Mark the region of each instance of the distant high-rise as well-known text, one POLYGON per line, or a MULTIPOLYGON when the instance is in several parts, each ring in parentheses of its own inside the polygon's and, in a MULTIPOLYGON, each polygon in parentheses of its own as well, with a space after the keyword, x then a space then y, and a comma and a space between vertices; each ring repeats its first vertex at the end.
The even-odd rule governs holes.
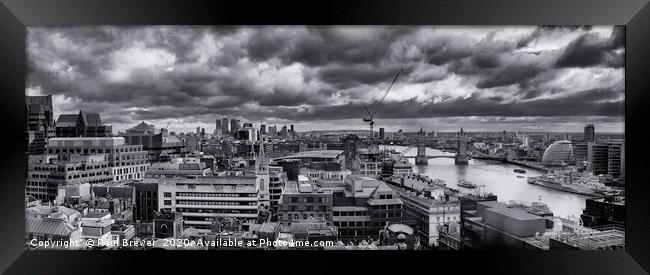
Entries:
POLYGON ((266 135, 266 126, 265 124, 261 124, 260 129, 260 134, 262 135, 266 135))
POLYGON ((287 127, 288 126, 284 125, 281 130, 281 135, 282 137, 286 137, 287 135, 287 127))
POLYGON ((230 119, 230 132, 234 134, 238 130, 236 125, 237 123, 235 119, 230 119))
POLYGON ((292 123, 290 126, 290 132, 292 135, 296 133, 295 132, 294 126, 292 123))
POLYGON ((385 130, 384 128, 380 128, 379 131, 379 139, 381 140, 385 139, 385 130))
POLYGON ((587 142, 594 142, 595 140, 595 129, 594 124, 589 124, 585 126, 584 131, 584 141, 587 142))
POLYGON ((200 131, 200 127, 196 127, 196 133, 198 136, 201 132, 200 131))
POLYGON ((222 126, 222 121, 220 119, 216 119, 215 124, 215 133, 219 132, 217 131, 220 130, 221 130, 222 126))
POLYGON ((229 131, 229 119, 227 117, 223 117, 222 120, 221 124, 222 134, 226 135, 229 131))
POLYGON ((205 128, 202 128, 201 131, 201 135, 202 137, 205 136, 205 128))

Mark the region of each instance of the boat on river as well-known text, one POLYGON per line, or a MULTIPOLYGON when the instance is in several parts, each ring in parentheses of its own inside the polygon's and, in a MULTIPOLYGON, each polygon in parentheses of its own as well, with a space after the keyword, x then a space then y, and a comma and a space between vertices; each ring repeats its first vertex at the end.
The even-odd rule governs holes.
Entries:
POLYGON ((459 179, 458 182, 457 186, 471 189, 477 188, 477 185, 467 180, 459 179))

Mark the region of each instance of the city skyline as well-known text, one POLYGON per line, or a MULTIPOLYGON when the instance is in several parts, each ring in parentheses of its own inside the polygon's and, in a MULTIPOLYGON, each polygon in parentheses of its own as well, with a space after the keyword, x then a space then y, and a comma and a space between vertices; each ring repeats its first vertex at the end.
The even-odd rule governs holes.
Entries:
POLYGON ((376 117, 375 131, 382 127, 391 133, 401 129, 410 133, 421 128, 448 132, 462 127, 476 131, 494 130, 523 131, 579 132, 585 124, 595 124, 597 132, 624 132, 624 31, 622 27, 600 26, 550 27, 546 26, 488 27, 302 27, 222 27, 164 26, 130 27, 93 26, 88 27, 29 27, 27 44, 28 60, 27 95, 53 94, 54 115, 77 112, 82 109, 101 113, 103 121, 113 126, 115 132, 127 129, 142 121, 179 132, 193 132, 196 127, 214 130, 215 120, 224 116, 243 118, 256 124, 295 125, 297 131, 369 129, 361 119, 364 105, 382 92, 400 69, 405 69, 376 117))

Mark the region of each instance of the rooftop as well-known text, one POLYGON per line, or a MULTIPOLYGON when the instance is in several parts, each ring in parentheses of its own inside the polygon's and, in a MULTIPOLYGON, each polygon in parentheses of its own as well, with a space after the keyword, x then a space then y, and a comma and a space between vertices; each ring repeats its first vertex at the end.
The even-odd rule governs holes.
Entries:
POLYGON ((502 202, 494 201, 485 201, 481 202, 478 202, 478 204, 486 206, 490 211, 498 213, 512 218, 520 221, 527 220, 539 220, 544 218, 537 215, 531 214, 526 211, 526 210, 519 207, 514 207, 509 205, 502 202))
POLYGON ((343 154, 343 150, 315 150, 313 151, 307 151, 299 152, 295 154, 289 156, 277 158, 275 159, 290 159, 311 158, 328 158, 333 159, 343 154))
POLYGON ((25 221, 25 232, 32 233, 57 235, 58 236, 67 236, 72 232, 76 230, 72 225, 61 219, 49 218, 31 218, 27 217, 25 221))

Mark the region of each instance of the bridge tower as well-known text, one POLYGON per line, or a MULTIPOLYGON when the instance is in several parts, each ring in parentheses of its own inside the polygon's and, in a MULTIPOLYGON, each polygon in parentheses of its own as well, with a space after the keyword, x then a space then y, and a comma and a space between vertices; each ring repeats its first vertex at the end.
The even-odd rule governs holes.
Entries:
POLYGON ((469 158, 467 154, 467 143, 462 129, 461 127, 461 131, 457 141, 457 153, 455 157, 455 165, 468 165, 469 161, 469 158))
POLYGON ((415 159, 416 165, 427 165, 428 163, 428 158, 426 155, 426 149, 424 140, 422 138, 418 138, 417 154, 415 159))

